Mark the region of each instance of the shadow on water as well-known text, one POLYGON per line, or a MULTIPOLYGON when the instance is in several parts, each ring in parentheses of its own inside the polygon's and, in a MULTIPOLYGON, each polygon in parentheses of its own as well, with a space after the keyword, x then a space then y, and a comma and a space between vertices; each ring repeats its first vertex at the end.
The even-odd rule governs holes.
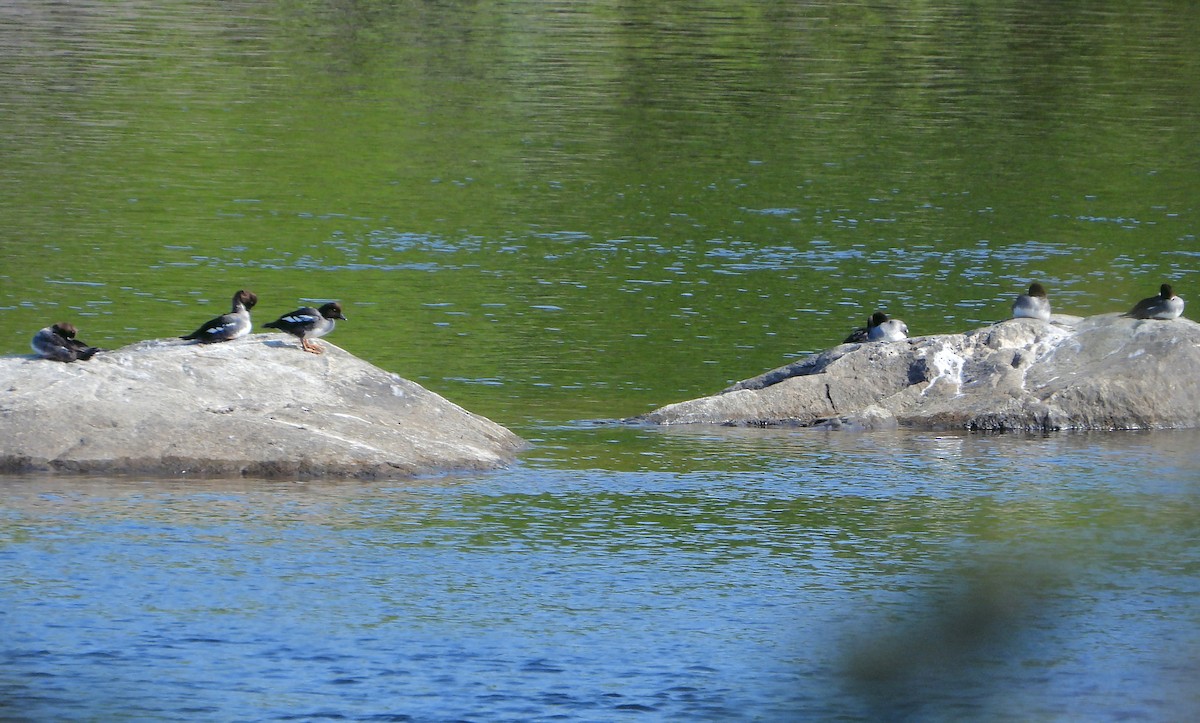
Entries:
POLYGON ((992 715, 1009 710, 1013 694, 1007 668, 1031 656, 1039 646, 1030 639, 1053 629, 1052 617, 1071 613, 1050 604, 1068 581, 1062 571, 1025 561, 1013 560, 945 571, 921 585, 925 591, 881 620, 867 621, 843 662, 851 693, 863 699, 877 720, 922 719, 923 712, 944 701, 965 700, 976 706, 973 717, 989 710, 992 715))
MULTIPOLYGON (((1200 675, 1200 636, 1194 626, 1184 627, 1181 638, 1155 636, 1152 622, 1144 633, 1130 636, 1108 629, 1101 634, 1102 639, 1081 643, 1080 636, 1095 633, 1100 620, 1112 622, 1107 607, 1126 605, 1117 598, 1140 595, 1138 588, 1121 586, 1113 596, 1095 592, 1096 578, 1112 577, 1096 568, 1111 564, 1093 548, 1075 548, 1069 556, 1059 543, 1040 548, 1021 545, 997 559, 975 558, 932 575, 918 583, 919 591, 874 619, 868 616, 849 629, 846 654, 838 666, 846 693, 863 704, 873 720, 949 720, 962 717, 992 720, 1059 720, 1076 718, 1186 720, 1200 714, 1200 698, 1193 683, 1200 675), (1059 696, 1081 662, 1093 678, 1084 694, 1090 698, 1086 704, 1059 696)), ((1126 572, 1145 580, 1145 572, 1131 570, 1126 572)))

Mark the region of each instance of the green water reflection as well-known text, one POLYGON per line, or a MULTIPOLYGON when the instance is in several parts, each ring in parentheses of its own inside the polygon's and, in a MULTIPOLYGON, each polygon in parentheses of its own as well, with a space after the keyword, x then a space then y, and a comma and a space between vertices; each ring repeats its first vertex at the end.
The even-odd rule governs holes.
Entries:
MULTIPOLYGON (((370 717, 392 709, 423 719, 615 718, 639 711, 677 720, 915 717, 884 690, 879 711, 862 709, 875 693, 843 696, 845 640, 873 624, 949 619, 935 604, 972 560, 1049 563, 1057 576, 1017 587, 1033 603, 1001 621, 1025 632, 1025 646, 953 676, 926 710, 936 717, 1195 717, 1196 433, 1023 437, 646 428, 594 423, 714 390, 839 341, 878 306, 904 318, 915 334, 960 330, 1006 316, 1011 296, 1036 277, 1062 312, 1121 311, 1168 279, 1195 304, 1200 143, 1200 6, 1171 0, 1121 2, 488 2, 84 0, 0 5, 0 354, 22 354, 36 329, 65 318, 103 347, 184 333, 225 308, 237 287, 257 291, 259 324, 305 300, 341 299, 349 317, 328 340, 518 430, 535 446, 505 472, 402 483, 1 479, 0 562, 6 563, 3 697, 54 717, 370 717)), ((913 653, 904 634, 863 668, 913 653)), ((902 688, 945 670, 898 676, 902 688)), ((918 646, 939 627, 912 625, 918 646)))
POLYGON ((714 389, 838 341, 877 306, 903 316, 916 334, 960 329, 1005 316, 1009 298, 1033 276, 1046 282, 1059 309, 1079 313, 1119 310, 1170 278, 1185 297, 1196 272, 1196 173, 1200 163, 1200 52, 1193 40, 1199 12, 1192 3, 1149 1, 1087 5, 1012 2, 942 5, 813 3, 588 4, 327 2, 19 5, 0 27, 0 150, 6 167, 1 189, 0 352, 22 353, 33 331, 59 318, 73 319, 90 342, 110 346, 189 331, 245 285, 261 295, 260 322, 307 299, 342 299, 350 318, 330 341, 504 422, 622 416, 714 389))

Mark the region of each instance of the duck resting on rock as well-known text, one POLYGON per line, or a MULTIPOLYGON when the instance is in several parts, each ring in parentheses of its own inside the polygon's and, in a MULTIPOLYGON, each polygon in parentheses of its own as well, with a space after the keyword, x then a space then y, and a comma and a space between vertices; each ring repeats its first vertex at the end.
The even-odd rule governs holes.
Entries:
POLYGON ((906 339, 908 334, 907 325, 899 319, 891 319, 883 311, 876 311, 869 319, 866 327, 856 328, 842 343, 861 343, 869 341, 896 341, 906 339))
POLYGON ((1019 295, 1012 305, 1012 318, 1031 318, 1049 321, 1051 314, 1051 308, 1045 288, 1039 283, 1034 282, 1030 285, 1028 293, 1019 295))
POLYGON ((1184 310, 1184 300, 1175 294, 1171 285, 1165 283, 1160 286, 1160 292, 1159 296, 1149 297, 1141 300, 1128 312, 1122 316, 1140 319, 1148 319, 1169 320, 1178 318, 1184 310))
POLYGON ((103 349, 89 346, 80 340, 76 339, 77 330, 75 326, 66 322, 60 322, 39 330, 32 339, 31 347, 41 358, 68 363, 78 360, 88 360, 103 349))

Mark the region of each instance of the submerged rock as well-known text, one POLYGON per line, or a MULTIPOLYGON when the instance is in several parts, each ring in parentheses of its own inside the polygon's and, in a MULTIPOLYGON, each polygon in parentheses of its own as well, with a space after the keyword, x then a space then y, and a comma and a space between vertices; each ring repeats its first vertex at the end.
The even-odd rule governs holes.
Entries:
POLYGON ((1015 319, 961 334, 927 336, 892 342, 843 344, 734 385, 715 395, 669 405, 629 421, 659 424, 702 423, 769 426, 774 425, 821 426, 828 428, 872 429, 893 426, 938 430, 1091 430, 1200 427, 1200 324, 1187 320, 1139 320, 1108 314, 1085 318, 1055 315, 1049 323, 1034 319, 1015 319))
POLYGON ((524 442, 509 430, 453 404, 438 395, 326 343, 324 355, 305 354, 281 335, 257 335, 230 342, 200 346, 174 340, 146 341, 96 356, 86 363, 60 364, 29 356, 0 358, 0 471, 41 471, 275 477, 351 476, 356 477, 409 476, 450 470, 495 468, 510 463, 524 442))

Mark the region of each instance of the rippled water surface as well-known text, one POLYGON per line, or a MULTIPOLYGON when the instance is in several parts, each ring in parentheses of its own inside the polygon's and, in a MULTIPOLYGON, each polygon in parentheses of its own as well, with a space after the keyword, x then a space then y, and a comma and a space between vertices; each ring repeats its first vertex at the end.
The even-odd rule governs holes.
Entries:
POLYGON ((564 452, 549 445, 513 470, 491 475, 384 484, 20 478, 2 484, 3 641, 0 698, 17 718, 465 720, 759 720, 916 718, 1009 720, 1188 719, 1200 710, 1196 594, 1200 594, 1196 433, 1030 438, 674 430, 579 429, 556 434, 564 452))
POLYGON ((64 319, 102 347, 190 332, 244 286, 259 293, 258 322, 313 301, 340 299, 348 317, 328 340, 516 430, 532 444, 517 466, 497 473, 378 484, 22 477, 0 481, 0 717, 22 720, 806 720, 1187 720, 1198 716, 1197 435, 1192 432, 994 437, 902 433, 843 435, 796 430, 644 429, 605 422, 709 392, 836 343, 878 307, 905 319, 915 335, 963 330, 1005 317, 1012 295, 1037 278, 1061 312, 1084 314, 1123 310, 1167 281, 1194 300, 1200 141, 1200 12, 1193 3, 799 3, 267 2, 17 2, 0 6, 0 354, 22 354, 36 329, 64 319))

